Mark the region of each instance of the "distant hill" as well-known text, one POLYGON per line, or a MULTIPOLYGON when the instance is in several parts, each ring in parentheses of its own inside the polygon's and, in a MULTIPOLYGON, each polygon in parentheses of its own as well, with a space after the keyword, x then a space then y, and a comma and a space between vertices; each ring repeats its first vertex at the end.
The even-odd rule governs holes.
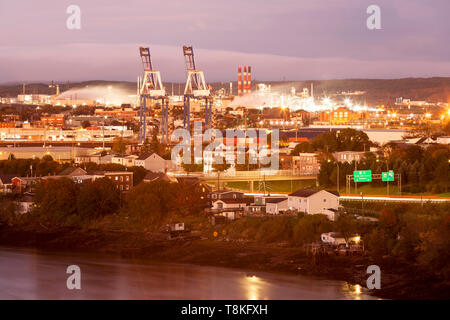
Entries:
MULTIPOLYGON (((400 97, 407 98, 413 100, 426 100, 432 102, 450 102, 450 77, 435 77, 431 78, 413 78, 391 79, 357 79, 297 81, 273 82, 268 81, 263 83, 272 85, 272 90, 288 93, 293 86, 299 92, 304 87, 310 88, 312 82, 314 85, 314 94, 316 98, 327 96, 333 96, 342 92, 365 91, 363 95, 350 95, 351 99, 357 103, 365 103, 369 105, 383 104, 389 106, 395 102, 395 98, 400 97)), ((127 90, 132 94, 136 91, 136 82, 92 80, 88 81, 73 83, 59 83, 61 92, 74 88, 90 86, 119 86, 127 90)), ((33 83, 26 85, 26 92, 36 94, 55 94, 55 88, 49 88, 47 83, 33 83)), ((13 97, 22 92, 22 84, 4 84, 0 86, 0 96, 5 97, 13 97)), ((178 94, 184 90, 184 83, 163 83, 169 93, 178 94)), ((215 89, 224 88, 228 94, 229 90, 229 82, 216 82, 210 84, 215 89)), ((233 94, 237 94, 237 84, 235 80, 233 83, 233 94)), ((255 86, 259 81, 253 81, 253 91, 255 86)))

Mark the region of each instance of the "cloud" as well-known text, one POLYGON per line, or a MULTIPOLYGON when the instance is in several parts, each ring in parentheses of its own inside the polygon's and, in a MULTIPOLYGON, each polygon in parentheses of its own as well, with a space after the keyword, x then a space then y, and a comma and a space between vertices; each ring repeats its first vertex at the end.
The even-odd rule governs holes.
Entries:
MULTIPOLYGON (((411 77, 449 76, 450 62, 443 62, 413 59, 392 59, 370 60, 335 57, 317 58, 304 58, 264 54, 245 53, 236 51, 213 50, 194 48, 196 58, 197 68, 204 71, 207 81, 235 81, 237 65, 252 65, 253 80, 299 80, 353 78, 386 78, 411 77)), ((138 51, 139 44, 87 44, 67 44, 56 45, 50 48, 46 46, 22 47, 0 47, 0 82, 15 81, 55 80, 59 81, 100 80, 134 80, 143 72, 138 51)), ((154 69, 161 71, 163 81, 184 81, 186 73, 181 46, 152 45, 151 49, 154 69)))

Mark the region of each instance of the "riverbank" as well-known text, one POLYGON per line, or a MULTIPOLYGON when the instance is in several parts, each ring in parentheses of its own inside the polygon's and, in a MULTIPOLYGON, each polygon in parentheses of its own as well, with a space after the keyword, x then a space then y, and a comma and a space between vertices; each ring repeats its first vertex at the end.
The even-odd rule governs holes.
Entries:
POLYGON ((234 242, 222 240, 203 240, 199 239, 181 240, 166 240, 159 234, 139 232, 118 232, 93 230, 88 231, 72 228, 62 228, 55 230, 35 230, 22 227, 3 227, 0 231, 0 245, 33 248, 48 251, 90 252, 117 255, 129 258, 167 262, 184 263, 246 269, 255 271, 276 272, 314 276, 335 280, 340 280, 365 287, 367 278, 366 271, 367 266, 373 264, 379 265, 382 271, 381 281, 382 289, 369 292, 378 297, 389 299, 449 299, 450 293, 449 286, 432 276, 424 273, 409 264, 388 258, 375 261, 366 256, 321 256, 315 257, 309 256, 297 248, 282 247, 274 245, 262 245, 258 243, 246 242, 234 242))

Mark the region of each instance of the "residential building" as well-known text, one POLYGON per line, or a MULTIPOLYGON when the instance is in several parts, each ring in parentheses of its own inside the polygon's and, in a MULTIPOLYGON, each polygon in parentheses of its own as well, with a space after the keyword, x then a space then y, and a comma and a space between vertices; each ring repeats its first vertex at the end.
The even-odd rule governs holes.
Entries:
POLYGON ((442 137, 437 137, 436 143, 437 142, 439 144, 450 144, 450 136, 440 136, 442 137))
POLYGON ((104 177, 111 179, 117 186, 120 191, 125 192, 129 191, 133 186, 133 172, 123 171, 125 172, 103 172, 104 177))
POLYGON ((292 159, 292 165, 294 172, 294 173, 302 175, 316 175, 319 173, 320 169, 320 163, 318 157, 316 153, 301 153, 297 156, 293 156, 292 159))
POLYGON ((135 166, 135 160, 138 159, 138 156, 134 155, 113 155, 111 159, 111 163, 119 164, 128 167, 135 166))
POLYGON ((14 176, 16 175, 8 174, 0 174, 0 192, 3 193, 3 194, 12 192, 12 178, 16 177, 14 176))
POLYGON ((285 212, 289 209, 288 204, 288 198, 286 197, 270 197, 272 198, 267 198, 265 199, 266 207, 266 213, 269 214, 280 214, 285 212))
POLYGON ((39 177, 15 177, 11 179, 12 189, 15 193, 33 192, 33 187, 38 183, 41 178, 39 177))
POLYGON ((73 177, 86 175, 88 173, 85 170, 79 167, 68 167, 62 171, 58 174, 60 176, 73 177))
POLYGON ((334 219, 334 213, 338 210, 339 206, 339 193, 335 191, 320 190, 306 189, 301 189, 288 195, 288 206, 290 210, 296 210, 303 213, 308 214, 325 214, 329 216, 330 220, 334 219))
POLYGON ((340 151, 342 152, 337 152, 333 153, 333 157, 335 158, 337 162, 341 163, 348 162, 350 163, 354 161, 358 162, 362 160, 364 156, 365 152, 361 151, 340 151))
POLYGON ((166 160, 157 154, 155 153, 146 153, 136 158, 134 162, 136 166, 141 166, 150 171, 155 172, 164 172, 176 170, 176 164, 170 160, 166 160))
POLYGON ((212 212, 216 212, 220 213, 229 219, 232 220, 236 219, 239 215, 241 215, 248 210, 247 209, 251 204, 254 200, 252 199, 254 198, 245 197, 241 198, 229 199, 217 199, 212 201, 212 212))

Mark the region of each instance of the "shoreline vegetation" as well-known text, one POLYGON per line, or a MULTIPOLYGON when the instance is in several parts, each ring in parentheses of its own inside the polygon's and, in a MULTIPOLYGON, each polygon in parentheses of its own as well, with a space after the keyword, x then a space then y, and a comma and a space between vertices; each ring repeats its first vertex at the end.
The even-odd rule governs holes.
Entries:
POLYGON ((187 184, 158 181, 136 185, 122 200, 113 182, 105 178, 79 186, 68 178, 46 180, 36 185, 33 210, 26 214, 16 214, 16 201, 7 197, 0 200, 0 245, 70 252, 76 251, 112 254, 132 258, 167 262, 217 266, 268 272, 281 272, 341 280, 366 287, 368 265, 378 265, 381 270, 381 289, 370 291, 374 296, 390 299, 450 299, 450 203, 426 203, 420 205, 404 203, 394 204, 367 202, 364 207, 371 219, 351 213, 358 204, 343 201, 344 210, 340 212, 336 221, 329 221, 325 215, 296 213, 275 215, 262 215, 244 216, 232 221, 225 221, 220 225, 212 225, 210 217, 203 209, 210 207, 201 185, 191 186, 187 184), (318 253, 314 255, 307 249, 311 244, 320 243, 321 233, 338 232, 347 240, 357 233, 365 247, 362 255, 337 255, 333 253, 318 253), (189 231, 181 238, 169 239, 166 226, 182 222, 189 231))
POLYGON ((450 299, 449 284, 432 274, 419 269, 409 263, 385 256, 380 260, 367 255, 359 256, 312 256, 300 248, 288 246, 284 243, 266 244, 262 245, 254 241, 230 240, 225 237, 210 239, 198 236, 167 240, 164 234, 151 232, 125 231, 84 230, 72 227, 60 227, 56 228, 21 226, 9 226, 1 225, 0 230, 0 245, 10 247, 33 248, 44 251, 61 252, 99 253, 131 259, 138 259, 147 262, 153 261, 245 269, 250 271, 280 273, 295 275, 310 276, 326 279, 345 281, 353 285, 358 284, 366 288, 366 267, 375 263, 381 267, 381 289, 367 291, 371 295, 385 299, 450 299))

